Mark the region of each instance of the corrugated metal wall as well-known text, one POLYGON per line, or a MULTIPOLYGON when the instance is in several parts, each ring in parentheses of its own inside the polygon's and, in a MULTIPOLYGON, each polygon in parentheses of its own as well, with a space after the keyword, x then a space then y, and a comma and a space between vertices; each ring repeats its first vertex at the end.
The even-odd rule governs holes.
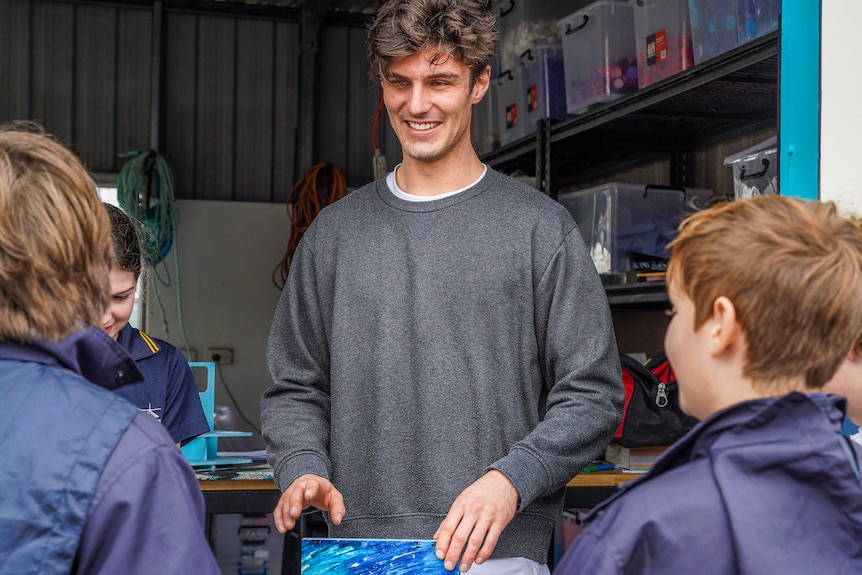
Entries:
MULTIPOLYGON (((151 5, 55 0, 1 0, 0 5, 0 120, 35 119, 73 148, 93 172, 118 172, 125 160, 118 155, 126 151, 152 148, 151 137, 158 138, 157 150, 168 156, 175 173, 177 198, 270 202, 283 202, 292 185, 310 166, 298 166, 296 157, 301 87, 300 20, 278 17, 172 10, 168 5, 160 12, 151 5), (154 59, 154 30, 163 39, 154 59)), ((373 179, 371 133, 380 91, 368 81, 364 23, 349 23, 324 23, 319 35, 314 90, 315 108, 313 162, 333 162, 344 168, 351 188, 373 179)), ((399 151, 395 139, 386 127, 382 130, 393 164, 399 151)))

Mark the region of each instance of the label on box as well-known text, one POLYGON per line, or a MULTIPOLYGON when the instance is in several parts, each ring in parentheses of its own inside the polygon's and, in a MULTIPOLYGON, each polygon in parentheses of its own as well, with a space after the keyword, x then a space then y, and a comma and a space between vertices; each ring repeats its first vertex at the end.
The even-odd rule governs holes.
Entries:
POLYGON ((647 57, 646 62, 648 66, 663 62, 667 59, 667 41, 666 32, 664 29, 648 36, 647 39, 646 53, 647 57))
POLYGON ((537 111, 538 107, 537 87, 536 84, 531 84, 527 90, 527 112, 533 112, 537 111))
POLYGON ((517 103, 514 102, 506 106, 506 128, 509 129, 516 127, 518 123, 517 103))

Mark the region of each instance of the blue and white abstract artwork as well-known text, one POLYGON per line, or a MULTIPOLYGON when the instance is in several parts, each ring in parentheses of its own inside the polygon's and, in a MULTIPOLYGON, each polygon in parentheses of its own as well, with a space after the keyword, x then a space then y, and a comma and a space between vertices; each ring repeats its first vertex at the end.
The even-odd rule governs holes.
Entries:
POLYGON ((436 557, 434 540, 367 539, 303 538, 301 542, 301 575, 452 575, 443 567, 443 562, 436 557))

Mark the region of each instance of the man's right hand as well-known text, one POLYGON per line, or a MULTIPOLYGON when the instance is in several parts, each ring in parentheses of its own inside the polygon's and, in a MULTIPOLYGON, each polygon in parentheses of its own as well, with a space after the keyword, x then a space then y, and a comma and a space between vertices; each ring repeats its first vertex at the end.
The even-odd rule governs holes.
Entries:
POLYGON ((307 474, 299 477, 287 488, 281 496, 273 512, 274 523, 278 531, 283 534, 294 527, 303 510, 310 506, 329 512, 331 521, 335 525, 339 525, 346 512, 342 495, 329 480, 315 474, 307 474))

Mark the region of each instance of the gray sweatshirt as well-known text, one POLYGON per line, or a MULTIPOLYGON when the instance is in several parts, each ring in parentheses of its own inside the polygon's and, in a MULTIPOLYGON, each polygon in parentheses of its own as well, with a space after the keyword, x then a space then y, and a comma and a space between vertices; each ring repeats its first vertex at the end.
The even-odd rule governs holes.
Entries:
POLYGON ((282 490, 303 473, 327 476, 343 494, 347 511, 341 526, 329 528, 333 537, 431 538, 459 493, 491 467, 509 476, 521 496, 520 509, 501 537, 492 557, 528 557, 544 564, 568 480, 603 450, 621 420, 623 397, 619 359, 606 295, 574 221, 561 205, 533 189, 491 170, 474 186, 456 195, 428 202, 409 202, 393 196, 382 179, 358 189, 320 212, 300 242, 270 332, 267 361, 274 383, 261 398, 262 427, 269 460, 282 490))

